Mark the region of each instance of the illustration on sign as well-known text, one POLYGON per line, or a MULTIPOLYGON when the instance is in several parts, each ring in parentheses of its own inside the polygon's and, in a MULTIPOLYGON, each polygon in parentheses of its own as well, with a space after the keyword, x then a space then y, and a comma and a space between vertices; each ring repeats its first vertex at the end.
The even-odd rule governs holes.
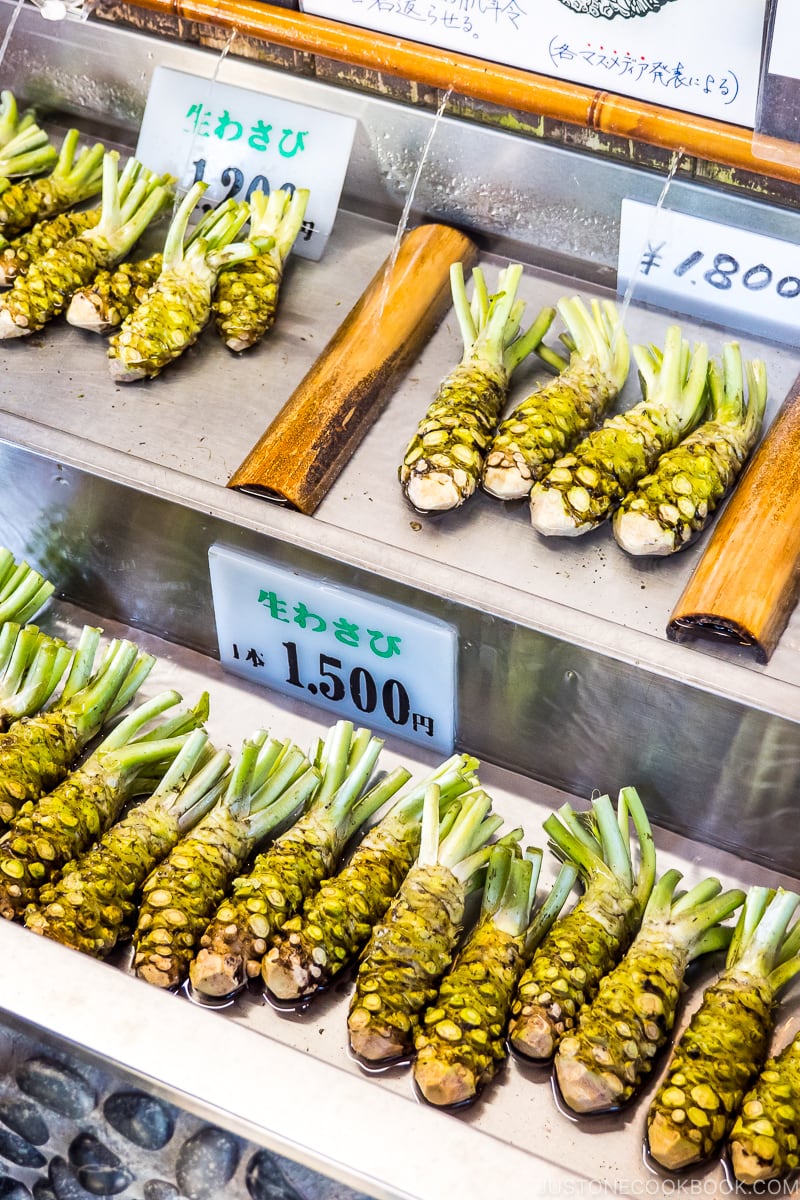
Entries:
POLYGON ((470 55, 691 112, 752 127, 755 121, 765 0, 653 0, 325 0, 301 0, 301 8, 308 12, 470 55))
POLYGON ((455 734, 455 631, 448 625, 362 593, 321 582, 219 545, 208 551, 221 660, 228 669, 289 696, 331 709, 338 714, 448 753, 452 748, 455 734))
POLYGON ((595 17, 612 19, 617 16, 628 18, 646 15, 660 10, 669 0, 560 0, 573 11, 595 17))

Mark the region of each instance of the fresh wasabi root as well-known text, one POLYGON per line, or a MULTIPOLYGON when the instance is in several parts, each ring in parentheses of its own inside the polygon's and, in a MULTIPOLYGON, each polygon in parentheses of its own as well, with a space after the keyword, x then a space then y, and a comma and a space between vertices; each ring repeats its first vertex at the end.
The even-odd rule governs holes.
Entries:
POLYGON ((38 222, 29 230, 6 244, 0 251, 0 286, 10 286, 17 277, 24 276, 33 264, 41 258, 50 250, 94 227, 99 220, 100 209, 94 208, 84 210, 64 212, 54 217, 38 222))
POLYGON ((102 162, 105 148, 99 144, 78 151, 79 131, 71 128, 65 136, 55 167, 49 175, 34 179, 23 179, 4 188, 0 194, 0 234, 7 239, 13 238, 39 221, 49 218, 99 193, 102 185, 102 162))
POLYGON ((6 733, 0 734, 0 829, 10 824, 25 804, 36 800, 61 782, 89 742, 135 693, 155 663, 153 656, 140 654, 133 642, 113 642, 95 673, 90 675, 101 632, 95 627, 85 627, 58 703, 49 710, 15 721, 6 733))
POLYGON ((769 1059, 754 1085, 744 1098, 729 1138, 730 1157, 736 1179, 745 1185, 752 1186, 783 1178, 800 1167, 800 1035, 796 1035, 780 1054, 769 1059))
POLYGON ((745 893, 736 889, 725 892, 717 879, 707 879, 688 892, 675 895, 682 874, 671 869, 655 884, 638 933, 622 961, 602 980, 593 1002, 581 1010, 575 1030, 561 1039, 555 1060, 556 1075, 563 1101, 577 1113, 611 1111, 631 1099, 653 1068, 655 1056, 672 1031, 688 963, 701 955, 728 946, 734 930, 719 923, 744 903, 745 893))
POLYGON ((273 325, 277 315, 279 294, 287 258, 301 229, 310 194, 307 189, 272 191, 267 198, 260 189, 250 196, 250 237, 268 239, 273 243, 271 247, 253 258, 228 268, 219 277, 214 298, 217 331, 229 349, 240 353, 260 342, 273 325))
POLYGON ((134 969, 138 977, 159 988, 174 988, 185 980, 205 927, 254 848, 307 802, 319 783, 319 776, 301 750, 290 741, 278 742, 261 730, 245 741, 238 759, 225 783, 224 795, 191 832, 185 834, 171 852, 146 879, 134 937, 134 969))
POLYGON ((609 518, 635 484, 654 467, 661 454, 670 449, 701 420, 706 402, 708 351, 706 344, 697 345, 693 353, 681 336, 680 326, 674 325, 668 329, 664 351, 638 346, 632 350, 644 385, 645 399, 626 412, 608 418, 551 467, 532 489, 530 497, 531 522, 536 530, 546 536, 579 536, 598 526, 609 518))
POLYGON ((528 395, 500 425, 489 448, 482 476, 483 490, 500 499, 509 500, 528 496, 533 484, 590 429, 601 419, 624 385, 629 369, 629 346, 614 303, 593 300, 590 312, 578 297, 560 300, 557 309, 567 327, 569 344, 574 347, 568 363, 552 352, 548 357, 560 370, 558 377, 528 395))
POLYGON ((182 748, 186 734, 207 718, 209 702, 205 696, 194 710, 161 723, 155 731, 139 736, 144 724, 181 700, 177 692, 167 691, 140 706, 120 722, 93 753, 49 794, 23 806, 0 841, 0 916, 11 919, 22 914, 26 906, 36 901, 39 888, 68 862, 80 856, 115 820, 126 801, 134 795, 144 770, 158 779, 182 748))
MULTIPOLYGON (((349 1040, 352 1051, 366 1062, 380 1062, 404 1057, 412 1052, 424 1009, 436 999, 441 978, 452 963, 463 924, 466 896, 482 881, 491 851, 486 844, 503 820, 490 814, 491 800, 480 788, 461 796, 459 811, 453 816, 449 811, 440 825, 438 785, 429 788, 425 798, 420 854, 381 923, 377 925, 363 954, 348 1015, 349 1040)), ((517 841, 521 830, 512 835, 517 841)))
POLYGON ((72 295, 91 281, 99 270, 110 267, 123 259, 150 223, 170 201, 172 184, 142 169, 126 197, 121 196, 116 155, 111 153, 103 158, 103 193, 101 218, 94 228, 55 246, 29 268, 25 276, 16 279, 12 288, 0 297, 0 340, 29 335, 65 310, 72 295))
POLYGON ((99 272, 90 285, 75 292, 71 300, 66 316, 68 323, 91 332, 104 333, 117 328, 136 310, 160 275, 163 264, 163 255, 159 252, 144 259, 122 263, 114 269, 99 272))
POLYGON ((727 956, 726 968, 717 981, 705 991, 702 1002, 676 1046, 668 1071, 648 1111, 648 1142, 651 1156, 666 1169, 679 1170, 704 1160, 720 1146, 730 1130, 745 1094, 765 1062, 774 1025, 774 1010, 778 993, 800 970, 800 959, 795 952, 800 939, 796 933, 787 935, 787 928, 800 902, 798 894, 754 886, 747 895, 727 956))
POLYGON ((456 754, 425 780, 395 801, 387 815, 370 830, 359 843, 349 861, 336 876, 323 881, 318 891, 307 898, 301 912, 289 919, 271 938, 271 945, 263 961, 262 975, 267 991, 281 1001, 299 1000, 330 984, 343 968, 352 962, 367 941, 375 924, 382 918, 419 852, 423 800, 430 782, 439 784, 442 811, 464 792, 476 785, 477 760, 456 754))
POLYGON ((563 865, 555 885, 537 914, 533 917, 542 856, 541 851, 529 850, 520 858, 516 848, 499 845, 492 850, 479 920, 441 985, 436 999, 425 1011, 415 1042, 414 1080, 427 1102, 443 1107, 470 1103, 501 1069, 506 1057, 506 1032, 512 997, 526 959, 540 942, 559 913, 578 874, 575 866, 563 865))
POLYGON ((126 318, 110 342, 108 352, 111 375, 118 382, 134 382, 156 376, 196 341, 211 316, 213 292, 220 273, 269 249, 272 239, 258 239, 242 242, 233 241, 250 216, 247 204, 221 205, 200 236, 187 236, 188 221, 207 185, 197 181, 185 196, 172 221, 165 242, 161 272, 138 307, 126 318))
POLYGON ((524 304, 516 299, 523 268, 515 263, 500 272, 497 292, 490 297, 480 268, 473 269, 473 301, 467 300, 462 263, 454 263, 450 273, 452 295, 465 349, 460 364, 443 380, 404 455, 398 476, 404 493, 414 508, 423 513, 446 511, 462 505, 475 491, 479 483, 485 455, 507 397, 510 379, 517 366, 539 344, 555 315, 552 309, 544 310, 529 331, 518 337, 524 304))
POLYGON ((658 460, 654 470, 640 480, 636 487, 625 496, 613 519, 613 531, 618 544, 630 554, 664 556, 683 549, 701 533, 714 512, 734 485, 760 433, 767 396, 766 367, 759 359, 743 364, 738 343, 727 343, 724 347, 722 372, 714 361, 709 366, 710 411, 708 419, 658 460), (745 400, 744 374, 747 378, 747 404, 745 400))
POLYGON ((619 962, 638 929, 655 880, 655 850, 650 825, 636 789, 628 787, 620 791, 616 815, 608 795, 593 799, 590 814, 577 815, 567 803, 543 824, 557 855, 577 868, 586 889, 572 912, 560 917, 535 952, 520 981, 512 1007, 509 1042, 517 1054, 536 1061, 550 1061, 562 1037, 574 1028, 580 1010, 594 998, 602 978, 619 962), (631 819, 639 842, 639 864, 635 868, 629 832, 631 819))
POLYGON ((34 932, 98 958, 107 956, 121 939, 130 937, 141 888, 147 876, 179 841, 209 810, 220 795, 221 781, 231 758, 226 751, 210 752, 206 731, 199 729, 192 732, 153 793, 113 825, 87 853, 65 865, 58 880, 48 882, 40 889, 37 904, 28 906, 24 917, 26 926, 34 932))
POLYGON ((339 721, 331 730, 326 741, 315 749, 314 765, 323 781, 305 815, 256 858, 249 872, 235 879, 231 896, 221 903, 203 936, 200 951, 190 970, 192 989, 201 996, 216 998, 231 995, 260 975, 269 938, 300 910, 303 903, 338 866, 347 842, 370 816, 408 781, 409 773, 400 767, 365 792, 384 742, 366 729, 354 731, 351 722, 339 721))

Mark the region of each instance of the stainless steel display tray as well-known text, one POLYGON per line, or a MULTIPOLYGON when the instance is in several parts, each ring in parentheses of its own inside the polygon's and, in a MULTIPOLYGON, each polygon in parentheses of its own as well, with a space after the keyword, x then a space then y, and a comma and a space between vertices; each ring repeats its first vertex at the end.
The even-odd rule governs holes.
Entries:
MULTIPOLYGON (((7 965, 0 986, 2 1020, 37 1031, 131 1076, 179 1105, 374 1196, 437 1200, 502 1196, 522 1188, 529 1195, 590 1194, 596 1180, 618 1194, 659 1194, 666 1186, 643 1158, 643 1121, 655 1080, 635 1103, 618 1115, 578 1121, 558 1109, 547 1071, 524 1067, 512 1059, 496 1084, 470 1109, 448 1114, 429 1107, 416 1096, 408 1070, 397 1068, 367 1074, 347 1053, 346 1014, 352 979, 345 979, 299 1014, 279 1013, 250 992, 228 1007, 207 1011, 180 995, 162 993, 129 975, 124 953, 114 967, 34 936, 22 927, 0 922, 0 954, 7 965)), ((262 726, 307 745, 326 727, 318 712, 227 676, 217 663, 200 654, 107 622, 107 636, 129 634, 159 659, 143 690, 147 695, 175 686, 190 703, 207 687, 211 695, 210 732, 215 743, 237 749, 243 736, 262 726)), ((791 884, 784 876, 659 829, 656 833, 660 869, 677 866, 690 884, 713 872, 727 884, 791 884)), ((480 776, 510 828, 521 823, 528 842, 543 845, 541 821, 567 798, 566 794, 487 765, 480 776)), ((387 740, 380 767, 404 763, 420 778, 435 761, 398 741, 387 740)), ((71 637, 91 615, 62 605, 46 623, 71 637)), ((721 958, 694 970, 681 1024, 685 1021, 721 958)), ((800 1019, 797 999, 788 998, 781 1009, 777 1039, 786 1040, 800 1019)), ((691 1174, 710 1195, 723 1186, 723 1166, 714 1163, 691 1174)), ((542 878, 553 879, 557 864, 547 855, 542 878)), ((612 787, 638 782, 635 777, 619 776, 612 787)))

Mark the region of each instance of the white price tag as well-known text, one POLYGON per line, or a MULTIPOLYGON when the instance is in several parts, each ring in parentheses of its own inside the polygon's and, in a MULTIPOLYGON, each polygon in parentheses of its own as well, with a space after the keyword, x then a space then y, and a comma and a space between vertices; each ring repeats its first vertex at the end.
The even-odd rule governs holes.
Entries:
POLYGON ((206 209, 227 198, 246 199, 260 187, 265 193, 288 186, 310 188, 310 197, 303 228, 295 244, 294 253, 315 260, 321 257, 335 220, 356 128, 356 119, 164 67, 157 67, 153 74, 135 155, 153 172, 177 175, 182 191, 200 179, 209 185, 204 202, 206 209))
POLYGON ((454 746, 455 727, 456 631, 442 621, 421 617, 407 609, 343 587, 326 584, 227 547, 215 545, 209 549, 209 565, 221 661, 232 672, 294 698, 322 706, 334 714, 448 754, 454 746))
POLYGON ((624 198, 622 205, 618 271, 618 293, 623 294, 632 282, 634 300, 664 308, 674 313, 698 316, 718 324, 793 345, 800 345, 800 245, 624 198))

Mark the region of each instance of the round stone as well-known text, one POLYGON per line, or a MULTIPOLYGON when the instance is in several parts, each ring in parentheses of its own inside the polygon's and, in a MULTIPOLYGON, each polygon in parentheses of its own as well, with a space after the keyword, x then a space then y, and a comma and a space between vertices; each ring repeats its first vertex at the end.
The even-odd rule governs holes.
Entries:
POLYGON ((0 1176, 0 1200, 31 1200, 31 1192, 23 1183, 6 1176, 0 1176))
POLYGON ((247 1165, 246 1176, 246 1187, 251 1200, 300 1200, 298 1193, 286 1179, 282 1172, 277 1159, 269 1150, 261 1149, 254 1154, 247 1165))
POLYGON ((96 1100, 93 1088, 78 1072, 63 1064, 45 1057, 35 1057, 24 1064, 17 1073, 16 1080, 22 1091, 49 1109, 69 1118, 79 1119, 89 1114, 95 1106, 96 1100))
POLYGON ((174 1133, 175 1121, 173 1113, 168 1106, 156 1098, 139 1091, 113 1093, 105 1102, 104 1115, 114 1129, 132 1143, 144 1149, 155 1150, 163 1148, 171 1139, 174 1133))
POLYGON ((0 1129, 0 1156, 13 1163, 22 1167, 39 1168, 46 1164, 46 1157, 37 1149, 22 1137, 8 1130, 0 1129))
POLYGON ((79 1181, 75 1170, 64 1158, 57 1156, 50 1161, 49 1170, 50 1181, 57 1200, 90 1200, 92 1194, 85 1190, 79 1181))
POLYGON ((33 1185, 33 1200, 57 1200, 56 1194, 51 1185, 49 1179, 42 1177, 35 1181, 33 1185))
POLYGON ((148 1181, 144 1185, 143 1192, 144 1200, 179 1200, 180 1194, 177 1188, 171 1183, 165 1180, 153 1179, 148 1181))
POLYGON ((43 1145, 49 1140, 49 1130, 37 1107, 21 1099, 13 1099, 5 1098, 0 1101, 0 1121, 16 1133, 34 1145, 43 1145))
POLYGON ((83 1130, 71 1143, 69 1149, 69 1158, 76 1171, 78 1181, 85 1190, 95 1196, 107 1196, 120 1194, 133 1180, 133 1174, 124 1167, 120 1159, 92 1133, 83 1130))
POLYGON ((176 1166, 176 1178, 180 1191, 190 1200, 217 1200, 223 1188, 232 1178, 237 1168, 240 1155, 239 1141, 231 1134, 212 1126, 208 1126, 192 1136, 182 1146, 178 1154, 176 1166))

